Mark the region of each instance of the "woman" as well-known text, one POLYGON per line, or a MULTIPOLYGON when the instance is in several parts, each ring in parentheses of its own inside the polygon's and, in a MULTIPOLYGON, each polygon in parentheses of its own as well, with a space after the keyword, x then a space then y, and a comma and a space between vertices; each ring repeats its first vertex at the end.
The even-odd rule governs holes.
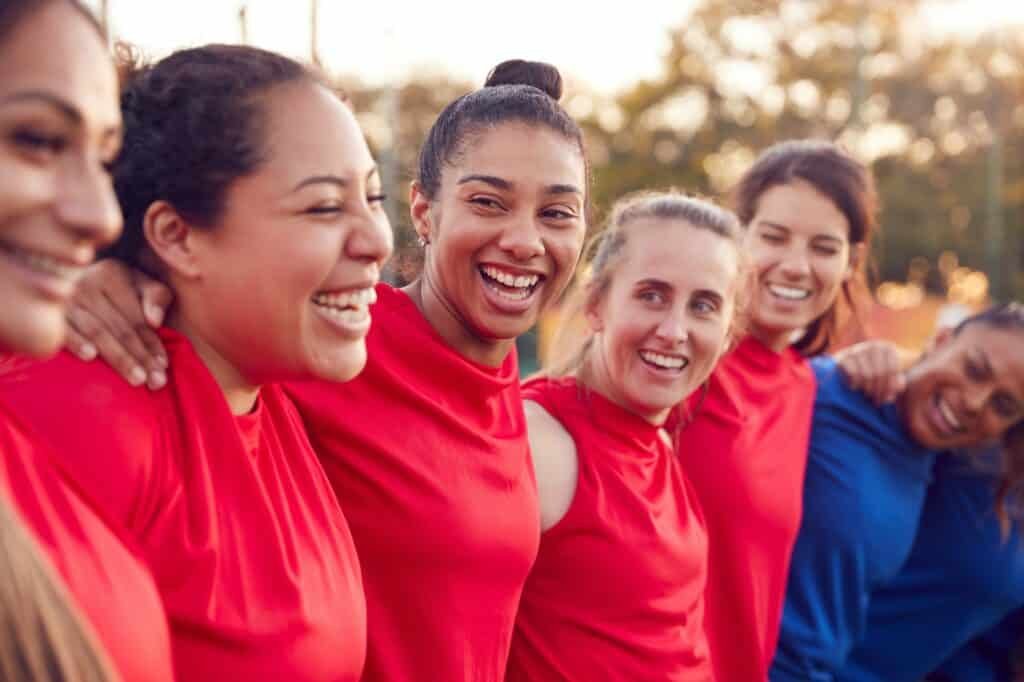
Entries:
MULTIPOLYGON (((99 27, 81 4, 67 0, 22 0, 0 3, 0 224, 0 352, 45 356, 56 353, 66 331, 63 316, 77 272, 92 259, 95 249, 114 239, 122 221, 104 166, 117 152, 121 139, 116 76, 99 27)), ((120 679, 170 682, 172 673, 166 621, 152 578, 92 505, 64 475, 52 451, 42 447, 7 402, 0 402, 0 630, 0 678, 7 680, 58 680, 94 682, 120 679)))
MULTIPOLYGON (((483 88, 459 98, 443 109, 423 145, 411 198, 411 218, 426 252, 423 273, 403 290, 379 285, 366 369, 358 378, 343 385, 321 382, 292 383, 287 386, 348 518, 363 569, 368 611, 368 657, 363 680, 422 680, 497 682, 504 678, 516 611, 525 578, 536 557, 540 527, 536 483, 530 462, 514 344, 565 287, 578 259, 584 239, 587 169, 580 130, 560 106, 561 78, 553 66, 512 60, 495 67, 483 88)), ((129 275, 98 271, 92 290, 127 304, 114 311, 95 304, 99 296, 82 299, 95 316, 128 329, 147 324, 129 275)), ((108 334, 78 327, 106 356, 125 368, 143 363, 108 334)), ((149 287, 146 305, 160 303, 149 287)))
POLYGON ((580 304, 591 332, 566 366, 524 385, 528 425, 541 502, 542 537, 539 555, 524 589, 509 665, 508 680, 707 680, 712 676, 703 624, 703 595, 707 572, 707 538, 699 509, 664 425, 670 411, 706 380, 728 343, 740 281, 739 225, 735 217, 711 204, 670 192, 623 199, 615 205, 590 267, 580 304))
MULTIPOLYGON (((1023 427, 1005 437, 1006 448, 991 447, 941 458, 936 463, 923 508, 914 545, 899 574, 872 594, 863 636, 840 675, 850 680, 920 680, 969 641, 1003 620, 1013 609, 1024 607, 1024 547, 1020 540, 1019 500, 1007 500, 1020 483, 1012 465, 1024 456, 1020 443, 1023 427), (950 541, 958 543, 960 551, 950 552, 950 541)), ((869 342, 844 351, 840 362, 853 387, 865 387, 866 394, 880 403, 888 400, 891 386, 898 388, 903 376, 897 351, 887 342, 869 342)), ((980 642, 973 657, 965 653, 944 668, 962 667, 968 659, 984 660, 983 650, 997 650, 989 657, 990 677, 997 678, 996 669, 1009 666, 1013 641, 1003 647, 994 646, 995 637, 988 637, 988 646, 980 642)), ((1007 310, 1005 324, 1012 324, 1013 314, 1007 310)), ((951 330, 940 330, 940 341, 951 330)), ((1002 629, 1013 632, 1009 624, 1002 629)))
POLYGON ((15 368, 0 383, 0 394, 57 447, 62 465, 132 537, 151 566, 169 615, 176 674, 185 680, 359 680, 365 658, 365 603, 356 556, 347 524, 293 406, 274 381, 309 378, 344 382, 363 369, 372 290, 392 244, 375 165, 350 108, 305 68, 291 59, 250 47, 213 45, 180 51, 148 67, 129 66, 121 99, 126 141, 112 169, 125 219, 125 233, 112 249, 119 258, 158 277, 174 291, 176 304, 161 335, 170 358, 168 389, 155 393, 128 385, 107 366, 63 355, 51 362, 15 368))
POLYGON ((765 151, 742 177, 734 193, 734 209, 746 227, 745 250, 753 271, 749 308, 749 333, 721 362, 691 407, 696 417, 680 434, 679 454, 698 496, 706 519, 709 541, 709 564, 706 619, 715 677, 720 682, 764 682, 776 645, 790 554, 801 519, 801 495, 815 386, 807 358, 825 350, 854 302, 863 277, 864 256, 875 228, 875 191, 870 171, 835 145, 828 142, 801 141, 780 143, 765 151))
MULTIPOLYGON (((819 385, 804 496, 806 513, 794 551, 778 653, 771 672, 771 680, 842 677, 851 665, 850 652, 864 641, 870 606, 877 591, 894 580, 910 554, 938 452, 982 446, 1012 434, 1024 417, 1024 360, 1018 350, 1024 335, 1024 310, 1017 304, 993 308, 964 321, 907 371, 906 386, 896 403, 877 407, 849 385, 833 360, 821 360, 815 367, 819 385)), ((900 662, 915 652, 907 643, 900 650, 900 662)), ((885 646, 898 646, 898 640, 889 639, 885 646)))

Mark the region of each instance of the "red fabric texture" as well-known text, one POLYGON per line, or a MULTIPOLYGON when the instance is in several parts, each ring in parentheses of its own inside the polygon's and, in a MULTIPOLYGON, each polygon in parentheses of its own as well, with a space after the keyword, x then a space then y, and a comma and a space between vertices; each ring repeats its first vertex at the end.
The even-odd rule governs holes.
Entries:
POLYGON ((712 678, 704 626, 704 594, 707 576, 707 537, 699 507, 664 431, 593 392, 581 390, 573 378, 535 380, 524 385, 523 398, 535 401, 564 426, 576 444, 579 476, 574 498, 565 516, 542 536, 539 555, 524 592, 509 664, 508 682, 627 680, 632 682, 705 681, 712 678))
POLYGON ((539 513, 536 486, 529 454, 515 352, 497 369, 472 363, 444 343, 405 293, 381 284, 373 311, 373 324, 368 338, 369 362, 362 375, 348 383, 303 382, 286 386, 299 409, 351 526, 362 565, 368 605, 369 649, 364 680, 387 682, 434 680, 449 682, 498 682, 503 680, 517 604, 539 540, 539 513))
POLYGON ((87 626, 91 628, 121 679, 143 682, 170 682, 174 679, 167 621, 156 586, 146 568, 63 474, 49 451, 14 415, 8 402, 0 400, 0 490, 43 549, 42 555, 53 565, 87 626))
POLYGON ((685 470, 699 497, 710 539, 706 623, 717 682, 764 682, 776 648, 791 554, 801 520, 803 485, 816 384, 808 362, 791 348, 777 354, 750 336, 721 361, 709 381, 708 392, 690 424, 679 435, 679 451, 685 470))
POLYGON ((134 540, 154 574, 170 620, 175 669, 179 679, 191 681, 358 681, 365 658, 365 604, 354 546, 344 518, 305 434, 297 412, 278 387, 263 386, 254 412, 239 418, 232 414, 220 388, 184 336, 165 329, 160 332, 170 358, 169 387, 157 392, 131 387, 102 363, 83 363, 68 355, 10 373, 2 391, 61 454, 61 464, 134 540))

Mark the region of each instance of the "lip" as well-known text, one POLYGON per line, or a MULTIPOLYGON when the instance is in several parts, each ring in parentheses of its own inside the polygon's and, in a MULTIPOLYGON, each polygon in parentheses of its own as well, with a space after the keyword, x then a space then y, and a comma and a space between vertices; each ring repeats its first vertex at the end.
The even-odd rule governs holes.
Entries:
POLYGON ((490 262, 477 264, 474 269, 480 282, 484 297, 490 306, 501 314, 514 315, 520 315, 530 310, 534 305, 547 283, 547 275, 537 270, 511 266, 505 264, 490 262), (511 298, 500 288, 502 285, 492 282, 481 270, 486 267, 492 267, 516 276, 537 276, 538 280, 527 295, 520 299, 511 298))
POLYGON ((334 332, 347 339, 354 340, 365 338, 372 323, 370 308, 376 300, 375 289, 378 280, 371 278, 355 283, 333 283, 317 291, 313 297, 324 296, 336 297, 359 292, 367 292, 368 300, 357 302, 342 309, 319 304, 311 298, 309 302, 319 318, 327 324, 334 332))
POLYGON ((928 422, 931 429, 940 439, 945 440, 961 435, 966 431, 960 418, 946 400, 937 391, 928 402, 925 413, 928 422), (950 412, 955 420, 960 422, 959 426, 952 423, 947 415, 946 410, 950 412))
POLYGON ((92 262, 93 251, 78 250, 75 255, 57 254, 49 250, 36 248, 7 241, 0 241, 0 262, 6 263, 12 271, 18 274, 20 279, 38 294, 47 299, 59 303, 67 302, 73 292, 75 282, 81 270, 92 262), (24 258, 27 254, 52 260, 68 271, 61 273, 34 266, 24 258))
POLYGON ((673 380, 683 376, 690 364, 690 359, 686 356, 681 354, 651 349, 641 349, 637 351, 637 356, 645 370, 652 375, 661 379, 668 379, 673 380), (661 367, 648 362, 642 355, 646 353, 651 353, 670 357, 683 359, 684 363, 681 367, 675 368, 661 367))
POLYGON ((799 286, 774 282, 765 282, 763 285, 764 289, 770 294, 773 300, 786 304, 798 304, 806 302, 812 299, 814 294, 814 288, 806 286, 799 286), (802 298, 789 298, 783 295, 777 293, 772 288, 779 288, 793 290, 801 290, 807 292, 807 295, 802 298))

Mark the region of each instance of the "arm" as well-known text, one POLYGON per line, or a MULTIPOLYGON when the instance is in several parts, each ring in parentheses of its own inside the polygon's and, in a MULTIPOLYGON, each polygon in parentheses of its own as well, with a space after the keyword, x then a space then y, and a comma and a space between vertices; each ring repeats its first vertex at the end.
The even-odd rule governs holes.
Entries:
POLYGON ((876 340, 859 343, 839 351, 835 356, 837 363, 847 377, 851 387, 865 394, 879 405, 894 400, 905 388, 904 368, 910 363, 910 353, 887 341, 876 340))
POLYGON ((115 260, 107 259, 93 264, 78 281, 68 313, 67 348, 84 361, 89 361, 98 356, 110 365, 133 386, 145 384, 154 391, 166 385, 167 356, 154 330, 160 326, 173 297, 171 290, 161 283, 115 260))
POLYGON ((575 443, 563 426, 537 403, 526 400, 524 406, 527 421, 529 442, 535 474, 537 481, 541 512, 541 529, 544 533, 558 523, 568 511, 574 498, 578 475, 578 463, 575 443))

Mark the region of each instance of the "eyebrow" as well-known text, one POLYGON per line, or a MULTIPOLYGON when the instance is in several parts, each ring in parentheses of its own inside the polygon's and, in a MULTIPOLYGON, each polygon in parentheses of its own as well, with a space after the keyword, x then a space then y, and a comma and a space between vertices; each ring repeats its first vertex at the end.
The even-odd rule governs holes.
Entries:
POLYGON ((26 90, 17 92, 0 99, 0 106, 24 102, 42 102, 57 110, 63 117, 75 124, 81 124, 83 119, 81 113, 71 104, 62 98, 51 93, 41 90, 26 90))
MULTIPOLYGON (((349 186, 349 181, 339 176, 331 174, 322 174, 308 177, 299 182, 292 190, 293 193, 305 187, 316 184, 330 184, 343 189, 349 186)), ((365 175, 367 180, 378 173, 378 168, 375 164, 365 175)))
MULTIPOLYGON (((472 174, 461 177, 457 182, 458 186, 472 182, 481 182, 505 191, 509 191, 514 187, 514 183, 497 176, 482 174, 472 174)), ((556 183, 545 187, 543 193, 547 195, 562 194, 575 194, 582 195, 582 191, 574 185, 556 183)))

